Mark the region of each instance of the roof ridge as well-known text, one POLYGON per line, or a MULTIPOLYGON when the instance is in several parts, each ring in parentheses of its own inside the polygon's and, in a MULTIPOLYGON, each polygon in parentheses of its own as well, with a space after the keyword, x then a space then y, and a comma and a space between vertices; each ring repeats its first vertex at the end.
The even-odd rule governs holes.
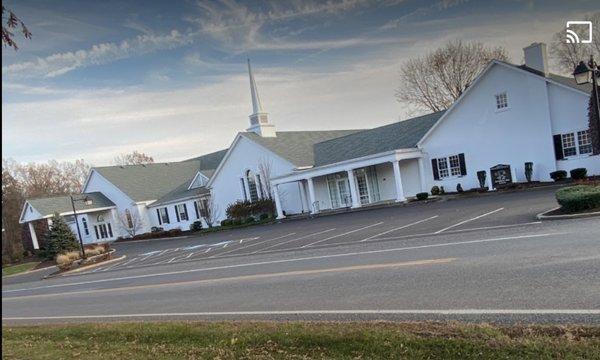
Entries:
POLYGON ((104 195, 101 192, 97 191, 93 191, 91 192, 82 193, 62 194, 50 195, 44 196, 30 197, 26 198, 26 201, 33 200, 49 199, 53 198, 64 197, 68 197, 72 195, 94 194, 100 194, 104 195))
POLYGON ((146 167, 153 167, 161 165, 166 166, 174 164, 181 164, 188 161, 199 161, 199 159, 195 158, 194 158, 187 160, 183 161, 163 162, 158 162, 143 164, 131 164, 119 165, 97 166, 91 168, 94 169, 99 169, 115 168, 119 168, 146 167))

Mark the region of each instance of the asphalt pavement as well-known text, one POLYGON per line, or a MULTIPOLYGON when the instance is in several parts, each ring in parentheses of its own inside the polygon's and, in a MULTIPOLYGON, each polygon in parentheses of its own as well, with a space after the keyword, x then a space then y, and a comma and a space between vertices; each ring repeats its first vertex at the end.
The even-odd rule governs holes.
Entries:
POLYGON ((126 259, 73 276, 3 285, 3 323, 133 320, 218 320, 223 319, 324 320, 433 320, 448 319, 501 322, 561 322, 600 323, 600 218, 539 222, 534 215, 555 206, 553 188, 532 191, 500 194, 440 202, 376 209, 247 228, 188 238, 120 243, 114 244, 118 252, 127 255, 126 259))

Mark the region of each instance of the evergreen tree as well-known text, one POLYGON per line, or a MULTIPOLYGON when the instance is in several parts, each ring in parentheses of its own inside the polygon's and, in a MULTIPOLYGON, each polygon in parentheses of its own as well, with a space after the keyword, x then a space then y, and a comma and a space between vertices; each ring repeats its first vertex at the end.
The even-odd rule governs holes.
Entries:
POLYGON ((46 233, 44 237, 44 241, 45 245, 43 255, 49 259, 54 259, 59 254, 70 251, 79 250, 79 244, 74 234, 69 226, 59 214, 54 214, 51 227, 46 233))
MULTIPOLYGON (((595 98, 592 92, 589 102, 588 109, 589 127, 593 150, 593 154, 600 154, 600 136, 599 132, 600 124, 600 114, 598 114, 595 98)), ((600 86, 597 86, 596 92, 600 91, 600 86)))

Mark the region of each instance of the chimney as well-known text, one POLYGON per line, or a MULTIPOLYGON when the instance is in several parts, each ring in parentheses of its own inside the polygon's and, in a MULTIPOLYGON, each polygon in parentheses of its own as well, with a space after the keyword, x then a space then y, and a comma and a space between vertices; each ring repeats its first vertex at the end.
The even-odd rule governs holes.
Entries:
POLYGON ((545 43, 533 43, 524 49, 525 65, 544 74, 544 76, 548 76, 549 72, 548 66, 547 51, 547 47, 545 43))

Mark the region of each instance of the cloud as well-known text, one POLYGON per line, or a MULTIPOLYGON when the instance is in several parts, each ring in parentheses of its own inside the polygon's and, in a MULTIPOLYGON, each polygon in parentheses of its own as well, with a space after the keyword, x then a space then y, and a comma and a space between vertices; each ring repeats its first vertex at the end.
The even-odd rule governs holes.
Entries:
POLYGON ((1 67, 3 76, 18 78, 44 77, 49 78, 59 76, 79 68, 109 63, 118 60, 162 50, 170 49, 189 44, 192 40, 189 34, 181 34, 178 30, 173 30, 169 33, 161 35, 140 35, 134 38, 124 40, 119 43, 102 43, 94 45, 89 50, 80 50, 53 54, 46 57, 40 57, 33 61, 17 63, 1 67))

